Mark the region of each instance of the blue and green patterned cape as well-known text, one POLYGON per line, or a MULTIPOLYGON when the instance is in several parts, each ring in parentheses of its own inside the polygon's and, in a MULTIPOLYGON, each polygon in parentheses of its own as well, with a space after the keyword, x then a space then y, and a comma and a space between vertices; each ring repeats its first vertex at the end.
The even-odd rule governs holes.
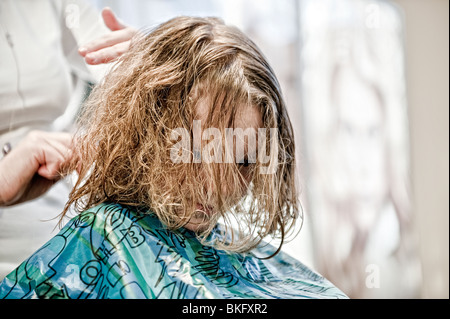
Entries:
POLYGON ((202 298, 347 298, 342 292, 325 279, 288 255, 282 252, 269 259, 261 259, 256 256, 269 256, 276 249, 268 244, 249 253, 243 254, 226 252, 202 245, 191 231, 184 229, 171 231, 164 227, 154 214, 143 214, 118 204, 103 204, 86 211, 70 220, 62 230, 6 277, 0 284, 0 298, 162 298, 166 299, 181 298, 193 299, 202 298))

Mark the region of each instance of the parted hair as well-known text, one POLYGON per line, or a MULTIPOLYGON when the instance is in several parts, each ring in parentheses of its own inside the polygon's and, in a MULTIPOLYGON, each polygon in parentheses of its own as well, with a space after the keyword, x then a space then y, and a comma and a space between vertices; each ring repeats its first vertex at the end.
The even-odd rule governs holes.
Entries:
POLYGON ((176 17, 147 32, 142 32, 132 40, 129 50, 116 61, 112 69, 99 84, 95 86, 84 105, 78 124, 79 129, 74 140, 74 149, 77 156, 70 165, 78 171, 78 179, 61 216, 61 221, 72 206, 77 211, 83 211, 104 202, 113 202, 135 207, 141 211, 155 214, 169 229, 181 228, 199 214, 198 205, 212 208, 214 216, 205 216, 203 227, 199 227, 196 234, 203 242, 230 251, 245 252, 257 246, 267 236, 281 239, 280 249, 284 239, 293 228, 300 215, 295 174, 295 153, 294 134, 279 84, 274 72, 255 43, 237 28, 224 24, 222 20, 215 18, 176 17), (192 133, 193 122, 197 117, 196 108, 200 102, 208 104, 208 113, 202 124, 222 130, 234 126, 237 114, 246 107, 257 107, 264 127, 277 129, 276 136, 266 135, 266 146, 275 145, 278 149, 271 161, 277 166, 272 174, 260 174, 258 170, 262 163, 202 163, 186 162, 174 163, 169 154, 175 143, 172 133, 174 128, 183 128, 192 133), (216 236, 214 241, 209 241, 211 232, 218 222, 223 224, 224 237, 216 236))

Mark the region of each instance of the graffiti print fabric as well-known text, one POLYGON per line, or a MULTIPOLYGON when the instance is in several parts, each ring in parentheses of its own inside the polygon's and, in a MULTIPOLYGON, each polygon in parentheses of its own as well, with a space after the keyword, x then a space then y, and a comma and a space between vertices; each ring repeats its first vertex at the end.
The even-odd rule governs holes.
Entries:
POLYGON ((116 204, 103 204, 86 211, 75 217, 55 236, 6 277, 0 285, 0 298, 162 298, 166 299, 181 298, 322 298, 347 298, 344 294, 325 279, 283 252, 270 259, 264 260, 255 256, 267 256, 274 252, 275 248, 269 245, 261 246, 250 253, 242 254, 226 252, 202 245, 191 231, 184 229, 171 231, 164 227, 155 215, 138 213, 132 209, 116 204))

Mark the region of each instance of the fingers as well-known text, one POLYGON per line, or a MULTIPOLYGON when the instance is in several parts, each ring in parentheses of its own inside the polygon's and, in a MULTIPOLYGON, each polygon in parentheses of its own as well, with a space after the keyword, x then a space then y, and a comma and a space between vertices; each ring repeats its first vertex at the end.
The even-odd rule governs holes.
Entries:
POLYGON ((115 15, 111 8, 107 7, 105 7, 102 11, 102 16, 106 26, 112 31, 115 31, 120 30, 126 28, 126 26, 122 23, 120 21, 115 15))
POLYGON ((104 63, 108 63, 118 58, 128 50, 130 45, 130 40, 125 42, 119 43, 115 45, 103 48, 91 53, 88 53, 85 57, 86 64, 95 65, 104 63))
POLYGON ((72 146, 73 138, 72 134, 64 132, 37 132, 37 134, 40 134, 45 141, 50 144, 55 146, 58 149, 67 149, 71 147, 72 146))
POLYGON ((109 47, 117 44, 122 42, 129 41, 133 37, 136 32, 133 28, 129 28, 124 29, 112 32, 83 45, 83 47, 79 49, 79 53, 83 56, 91 52, 94 52, 103 48, 109 47))
POLYGON ((37 132, 31 132, 28 137, 29 143, 33 143, 36 150, 34 155, 34 159, 37 163, 38 167, 36 173, 49 180, 57 180, 61 178, 63 173, 66 174, 69 172, 62 172, 61 169, 66 162, 70 159, 73 153, 71 150, 72 142, 72 136, 68 133, 54 133, 35 131, 37 132))
POLYGON ((86 63, 93 65, 110 62, 128 50, 131 38, 138 32, 136 29, 124 25, 116 16, 110 8, 103 8, 102 14, 105 24, 112 32, 105 35, 85 44, 79 48, 79 54, 85 58, 86 63))
POLYGON ((45 157, 42 164, 38 167, 37 174, 49 180, 57 180, 61 178, 60 169, 62 165, 67 159, 63 156, 62 156, 61 152, 54 148, 50 147, 45 152, 45 157))
POLYGON ((72 149, 72 144, 73 140, 71 135, 67 133, 54 133, 47 141, 50 147, 47 156, 46 165, 42 165, 38 171, 38 174, 44 177, 58 179, 70 173, 70 168, 68 165, 73 157, 74 152, 72 149))
POLYGON ((65 175, 70 172, 67 167, 66 171, 63 171, 65 163, 71 160, 74 152, 71 150, 72 144, 72 136, 68 133, 53 133, 38 131, 32 131, 6 156, 0 162, 0 205, 11 205, 35 198, 45 193, 48 188, 65 175))

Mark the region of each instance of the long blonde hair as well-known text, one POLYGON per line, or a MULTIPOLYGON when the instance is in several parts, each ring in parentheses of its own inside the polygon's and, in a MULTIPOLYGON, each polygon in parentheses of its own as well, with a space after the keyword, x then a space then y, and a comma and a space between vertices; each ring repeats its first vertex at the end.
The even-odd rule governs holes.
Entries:
MULTIPOLYGON (((128 52, 119 58, 113 69, 100 84, 95 87, 86 102, 79 122, 80 128, 74 143, 79 161, 71 164, 78 167, 79 177, 63 212, 63 218, 72 206, 79 212, 105 202, 113 202, 145 209, 155 214, 170 230, 185 226, 196 210, 197 203, 213 205, 216 213, 209 226, 198 232, 199 239, 205 241, 218 219, 222 217, 228 239, 212 243, 219 248, 234 251, 247 251, 258 245, 268 234, 283 240, 300 214, 295 177, 295 148, 293 131, 278 81, 267 61, 256 45, 237 28, 226 25, 216 18, 177 17, 134 39, 128 52), (184 128, 192 132, 192 124, 195 117, 195 106, 206 96, 211 106, 206 125, 222 129, 233 125, 238 108, 247 105, 259 108, 265 128, 276 128, 277 168, 274 174, 258 174, 259 163, 250 165, 247 182, 242 183, 242 171, 238 163, 174 163, 169 156, 174 143, 170 135, 174 128, 184 128), (224 196, 218 191, 204 190, 205 182, 214 190, 228 189, 233 191, 224 196)), ((267 143, 273 142, 273 137, 266 136, 267 143)))

